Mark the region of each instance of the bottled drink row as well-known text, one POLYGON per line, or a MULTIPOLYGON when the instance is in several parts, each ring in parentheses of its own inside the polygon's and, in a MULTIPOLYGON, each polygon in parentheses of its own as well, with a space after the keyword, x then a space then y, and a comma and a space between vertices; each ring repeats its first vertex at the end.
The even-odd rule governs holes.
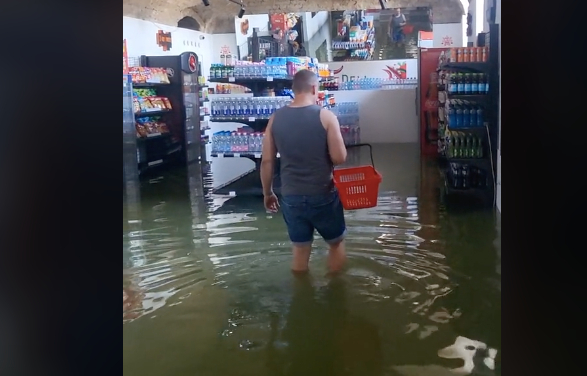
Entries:
POLYGON ((291 104, 291 98, 282 96, 280 97, 255 97, 237 98, 215 99, 211 101, 212 115, 211 121, 223 119, 230 119, 242 117, 268 118, 278 109, 291 104))
POLYGON ((485 119, 484 110, 482 106, 472 102, 459 100, 449 100, 445 105, 446 117, 449 127, 453 129, 458 128, 468 128, 483 127, 485 119))
POLYGON ((464 158, 479 159, 484 157, 484 137, 466 132, 460 132, 447 130, 444 134, 443 141, 443 146, 442 150, 447 158, 464 158))
POLYGON ((458 48, 451 48, 445 52, 442 53, 440 57, 441 63, 446 63, 450 62, 454 63, 471 62, 487 62, 489 55, 489 47, 460 47, 458 48))
POLYGON ((232 132, 228 131, 215 132, 212 137, 212 153, 261 153, 264 133, 247 131, 241 128, 237 131, 232 132))
POLYGON ((210 79, 227 79, 232 77, 236 79, 257 79, 270 77, 277 78, 290 78, 300 70, 307 69, 312 71, 321 76, 328 76, 330 72, 325 64, 319 64, 316 59, 300 57, 269 57, 261 62, 255 62, 237 61, 235 65, 212 64, 210 71, 210 79))
POLYGON ((480 168, 466 164, 454 163, 450 163, 447 175, 447 183, 454 189, 462 190, 473 189, 486 189, 489 187, 488 180, 488 172, 486 169, 480 168))
POLYGON ((339 122, 341 131, 345 145, 352 145, 360 143, 359 109, 358 102, 342 102, 335 105, 335 106, 329 109, 337 116, 339 122))
POLYGON ((455 73, 447 75, 448 89, 448 95, 455 94, 459 95, 462 94, 479 94, 486 95, 489 91, 488 75, 481 73, 455 73))
POLYGON ((364 78, 361 79, 343 82, 338 84, 338 86, 333 89, 326 89, 329 90, 363 90, 384 89, 388 90, 397 89, 412 89, 417 87, 419 81, 415 78, 399 79, 364 78))

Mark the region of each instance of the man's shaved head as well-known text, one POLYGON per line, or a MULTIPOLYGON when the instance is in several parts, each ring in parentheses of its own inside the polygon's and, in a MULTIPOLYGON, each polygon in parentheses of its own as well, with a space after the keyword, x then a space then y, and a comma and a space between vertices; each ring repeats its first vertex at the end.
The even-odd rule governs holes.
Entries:
POLYGON ((297 72, 293 78, 292 89, 295 94, 303 94, 308 93, 312 94, 312 87, 318 87, 318 81, 317 77, 315 73, 309 70, 302 70, 297 72))

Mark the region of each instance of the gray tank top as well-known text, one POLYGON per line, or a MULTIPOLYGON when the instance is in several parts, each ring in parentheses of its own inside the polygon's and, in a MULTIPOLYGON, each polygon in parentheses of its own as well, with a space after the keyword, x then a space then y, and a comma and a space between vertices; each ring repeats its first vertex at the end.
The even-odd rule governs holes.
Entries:
POLYGON ((303 107, 284 107, 275 112, 272 127, 272 133, 277 150, 280 155, 281 195, 317 195, 331 192, 334 188, 332 173, 333 165, 329 155, 327 141, 327 134, 320 120, 321 107, 317 105, 303 107))

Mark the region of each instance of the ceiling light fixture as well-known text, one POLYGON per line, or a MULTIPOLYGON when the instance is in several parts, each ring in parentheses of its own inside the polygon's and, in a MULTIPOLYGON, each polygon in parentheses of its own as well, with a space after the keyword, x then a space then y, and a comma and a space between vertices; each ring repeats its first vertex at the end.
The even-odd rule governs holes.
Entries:
POLYGON ((202 0, 204 5, 207 6, 211 5, 210 4, 209 0, 202 0))
POLYGON ((238 18, 242 18, 245 12, 245 10, 244 6, 241 6, 241 7, 237 16, 238 18))

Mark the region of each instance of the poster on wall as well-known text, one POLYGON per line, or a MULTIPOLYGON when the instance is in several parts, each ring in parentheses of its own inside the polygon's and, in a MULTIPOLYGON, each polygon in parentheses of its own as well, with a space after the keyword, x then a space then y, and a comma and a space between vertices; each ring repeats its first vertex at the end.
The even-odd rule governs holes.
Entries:
POLYGON ((163 51, 170 51, 172 47, 172 39, 171 32, 165 32, 162 30, 158 30, 156 34, 156 42, 158 46, 162 48, 163 51))
POLYGON ((123 39, 123 74, 127 74, 129 73, 128 60, 128 55, 127 50, 126 39, 123 39))
POLYGON ((381 60, 358 62, 332 62, 328 63, 328 67, 333 71, 334 76, 339 78, 341 82, 357 80, 361 78, 401 79, 407 79, 409 78, 418 79, 418 66, 417 59, 399 59, 397 60, 381 60))

